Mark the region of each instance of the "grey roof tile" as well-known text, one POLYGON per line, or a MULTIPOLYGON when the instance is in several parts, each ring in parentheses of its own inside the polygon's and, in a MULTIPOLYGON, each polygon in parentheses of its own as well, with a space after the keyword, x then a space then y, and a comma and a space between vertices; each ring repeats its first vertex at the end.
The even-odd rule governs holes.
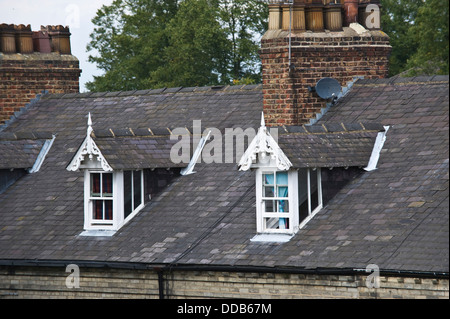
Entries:
MULTIPOLYGON (((39 173, 26 175, 0 196, 0 259, 27 259, 112 261, 154 263, 274 266, 301 268, 364 268, 371 262, 383 269, 418 271, 449 271, 448 194, 449 187, 448 80, 434 77, 429 79, 412 79, 379 83, 370 80, 358 81, 347 96, 325 114, 319 122, 327 128, 326 132, 301 135, 303 131, 287 127, 286 139, 292 138, 294 143, 313 143, 315 148, 322 136, 324 145, 334 143, 349 153, 324 151, 324 158, 346 160, 357 156, 351 150, 365 149, 363 141, 373 141, 375 130, 365 123, 377 123, 391 126, 376 171, 367 172, 359 171, 293 239, 283 244, 265 244, 250 242, 256 231, 254 172, 239 172, 234 164, 196 164, 196 174, 177 177, 145 206, 142 211, 110 238, 85 238, 78 236, 83 229, 83 172, 66 172, 66 166, 85 137, 87 114, 91 112, 96 131, 130 127, 137 136, 117 137, 96 137, 96 141, 108 143, 120 154, 119 138, 123 147, 151 146, 169 138, 168 127, 192 127, 192 120, 201 120, 202 128, 258 127, 262 108, 262 89, 258 86, 249 90, 231 87, 215 91, 210 87, 169 93, 161 91, 143 91, 109 97, 95 93, 83 98, 73 96, 47 96, 22 114, 3 131, 7 134, 18 132, 50 131, 57 136, 39 173), (160 127, 168 133, 149 137, 136 134, 133 128, 149 128, 153 133, 160 127), (340 122, 345 124, 346 132, 338 132, 340 122), (358 137, 345 140, 350 134, 358 137)), ((290 144, 293 154, 301 153, 290 144)))

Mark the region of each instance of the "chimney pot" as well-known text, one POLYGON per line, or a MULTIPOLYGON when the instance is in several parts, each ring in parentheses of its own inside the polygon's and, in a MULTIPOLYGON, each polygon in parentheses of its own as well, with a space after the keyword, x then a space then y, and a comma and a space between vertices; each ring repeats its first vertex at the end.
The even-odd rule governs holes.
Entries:
POLYGON ((33 43, 32 36, 31 25, 26 26, 22 24, 15 26, 15 33, 16 49, 18 53, 27 54, 33 53, 33 43))
POLYGON ((345 26, 349 26, 352 23, 357 23, 358 21, 358 11, 359 1, 357 0, 344 0, 344 8, 345 26))
POLYGON ((274 4, 270 4, 269 7, 269 30, 276 30, 280 29, 281 23, 281 16, 280 12, 281 7, 278 5, 274 4))
POLYGON ((32 36, 34 49, 36 52, 45 53, 51 53, 51 49, 50 38, 47 31, 34 31, 32 36))
POLYGON ((16 52, 15 29, 13 24, 7 25, 9 24, 1 24, 0 27, 0 52, 2 52, 6 54, 9 54, 16 53, 16 52))
POLYGON ((64 27, 61 25, 56 26, 52 26, 48 25, 47 27, 41 26, 41 31, 46 31, 49 35, 51 40, 51 44, 52 52, 57 52, 61 54, 71 54, 70 36, 71 34, 68 26, 64 27))
POLYGON ((338 31, 342 30, 343 23, 342 22, 342 7, 340 3, 335 5, 333 1, 327 5, 324 10, 325 10, 324 14, 325 18, 325 26, 327 30, 332 31, 338 31))
POLYGON ((307 29, 313 31, 317 32, 324 31, 323 3, 322 0, 316 1, 318 0, 310 0, 310 4, 307 3, 305 11, 306 13, 306 25, 307 29))

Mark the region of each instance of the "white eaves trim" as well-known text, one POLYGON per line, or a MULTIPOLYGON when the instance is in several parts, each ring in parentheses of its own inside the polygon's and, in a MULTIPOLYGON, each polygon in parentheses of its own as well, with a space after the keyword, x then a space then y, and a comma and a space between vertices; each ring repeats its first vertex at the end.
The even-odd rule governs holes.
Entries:
POLYGON ((77 171, 85 160, 87 155, 89 160, 94 160, 94 156, 97 161, 101 166, 104 172, 113 171, 113 168, 109 165, 107 161, 102 154, 100 150, 94 141, 91 136, 92 130, 93 132, 92 126, 92 122, 90 113, 89 112, 88 121, 88 125, 86 137, 85 139, 79 148, 77 152, 70 163, 66 168, 69 171, 77 171))
POLYGON ((267 129, 265 125, 264 116, 262 112, 261 126, 258 130, 258 132, 239 161, 239 171, 246 171, 251 168, 259 167, 257 160, 263 166, 270 166, 275 167, 279 170, 286 171, 293 165, 281 149, 278 144, 267 129))

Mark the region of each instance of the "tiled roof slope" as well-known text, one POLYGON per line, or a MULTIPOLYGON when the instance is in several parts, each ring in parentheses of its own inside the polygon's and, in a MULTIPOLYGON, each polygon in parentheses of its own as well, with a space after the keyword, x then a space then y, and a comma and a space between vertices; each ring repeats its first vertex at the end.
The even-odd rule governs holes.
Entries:
POLYGON ((33 166, 44 144, 46 139, 50 139, 52 138, 51 134, 46 133, 20 132, 16 134, 0 133, 0 169, 27 169, 33 166))
MULTIPOLYGON (((179 142, 177 138, 170 138, 168 130, 166 135, 156 136, 148 134, 144 136, 143 135, 125 136, 103 137, 95 137, 94 140, 97 145, 110 166, 115 170, 134 169, 159 168, 187 167, 187 164, 182 162, 174 163, 171 159, 170 155, 171 149, 175 144, 179 142)), ((192 147, 190 136, 187 140, 183 140, 187 147, 192 147)))
POLYGON ((177 93, 152 91, 105 94, 86 94, 45 97, 5 130, 9 132, 21 130, 50 130, 58 135, 40 171, 22 178, 0 196, 0 259, 113 261, 160 264, 223 265, 310 268, 363 268, 372 263, 389 270, 448 272, 448 211, 448 77, 398 80, 390 82, 359 81, 350 93, 327 113, 319 123, 379 123, 390 126, 377 170, 363 173, 344 187, 314 218, 286 244, 250 242, 256 231, 255 208, 255 177, 253 171, 239 172, 234 164, 196 164, 195 174, 177 178, 148 204, 142 211, 110 238, 79 237, 83 224, 83 174, 64 170, 84 138, 88 111, 92 114, 94 130, 116 127, 184 127, 201 118, 203 127, 258 127, 262 106, 262 87, 225 88, 171 89, 177 93))
POLYGON ((328 131, 326 126, 316 125, 302 128, 305 129, 317 128, 315 133, 304 132, 303 134, 300 129, 294 131, 291 126, 286 134, 281 131, 278 139, 278 143, 295 168, 316 167, 325 167, 329 168, 338 167, 365 167, 369 162, 378 132, 384 130, 382 126, 377 125, 377 129, 369 130, 362 127, 357 123, 358 128, 347 130, 345 124, 327 125, 334 130, 328 131), (322 129, 322 132, 317 132, 317 129, 322 129))

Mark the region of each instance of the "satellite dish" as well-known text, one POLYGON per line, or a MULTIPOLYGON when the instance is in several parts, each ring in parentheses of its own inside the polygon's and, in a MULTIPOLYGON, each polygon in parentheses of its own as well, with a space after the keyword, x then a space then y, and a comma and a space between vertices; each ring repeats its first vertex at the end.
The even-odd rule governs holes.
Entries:
POLYGON ((327 78, 327 77, 319 80, 314 88, 310 88, 310 91, 314 91, 323 99, 337 99, 338 96, 341 91, 341 86, 337 80, 332 78, 327 78))

